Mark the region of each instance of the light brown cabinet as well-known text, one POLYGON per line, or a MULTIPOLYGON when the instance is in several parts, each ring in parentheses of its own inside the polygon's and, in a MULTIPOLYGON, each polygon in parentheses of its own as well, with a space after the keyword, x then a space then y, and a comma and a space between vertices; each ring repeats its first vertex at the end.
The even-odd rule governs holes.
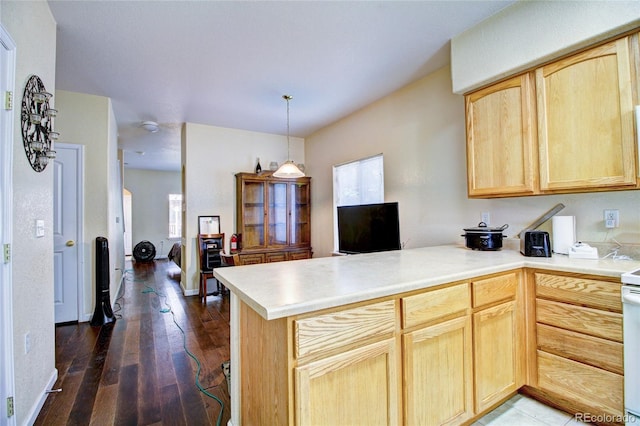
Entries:
POLYGON ((619 282, 611 282, 583 276, 537 272, 530 274, 535 282, 536 300, 536 371, 534 386, 544 398, 555 401, 566 410, 623 418, 623 365, 622 310, 619 282))
POLYGON ((467 164, 468 176, 468 196, 491 196, 520 194, 529 195, 536 191, 538 171, 537 162, 535 116, 535 93, 531 73, 526 73, 472 93, 466 97, 467 164))
POLYGON ((395 302, 391 300, 383 302, 294 320, 294 345, 298 366, 294 369, 295 383, 295 409, 296 425, 370 424, 390 425, 398 423, 400 410, 397 343, 393 335, 395 328, 395 302))
POLYGON ((310 177, 293 179, 277 178, 271 176, 271 172, 264 172, 260 174, 246 173, 236 173, 236 223, 237 231, 241 236, 241 248, 239 254, 243 264, 262 263, 311 258, 310 219, 310 177))
POLYGON ((518 271, 478 280, 471 282, 473 299, 474 373, 476 411, 481 412, 490 408, 512 394, 524 384, 525 370, 525 362, 524 317, 522 313, 522 303, 519 295, 521 278, 518 271))
POLYGON ((634 91, 632 65, 640 61, 636 54, 630 54, 630 44, 637 41, 637 34, 609 42, 548 64, 465 96, 467 138, 468 196, 481 198, 630 189, 637 188, 638 165, 633 120, 634 91))
POLYGON ((466 282, 459 282, 371 301, 267 321, 244 303, 240 303, 239 338, 248 344, 240 346, 240 405, 243 424, 304 425, 327 424, 463 424, 478 418, 498 405, 522 388, 535 397, 568 411, 615 416, 623 415, 622 322, 620 284, 613 279, 524 268, 480 277, 466 282))
POLYGON ((536 80, 538 123, 538 135, 540 158, 540 188, 544 191, 634 187, 636 183, 636 163, 631 74, 629 55, 629 38, 625 37, 542 67, 535 70, 536 80))
POLYGON ((471 328, 469 286, 467 282, 453 286, 403 298, 402 302, 403 314, 403 326, 411 330, 402 335, 404 375, 403 385, 404 413, 405 425, 430 425, 459 424, 474 416, 472 383, 473 379, 472 332, 471 328), (422 324, 420 328, 410 328, 422 324))

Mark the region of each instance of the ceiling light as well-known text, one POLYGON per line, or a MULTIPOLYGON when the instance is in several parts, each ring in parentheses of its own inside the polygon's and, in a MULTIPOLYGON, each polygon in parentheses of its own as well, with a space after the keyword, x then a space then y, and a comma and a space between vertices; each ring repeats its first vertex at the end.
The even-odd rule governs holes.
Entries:
POLYGON ((286 94, 281 97, 287 102, 287 161, 280 166, 273 174, 274 177, 285 178, 295 178, 304 177, 305 175, 295 164, 290 158, 290 131, 289 108, 289 102, 292 98, 292 96, 286 94))
POLYGON ((151 133, 155 133, 159 131, 159 126, 157 122, 151 121, 143 121, 141 125, 144 129, 151 133))

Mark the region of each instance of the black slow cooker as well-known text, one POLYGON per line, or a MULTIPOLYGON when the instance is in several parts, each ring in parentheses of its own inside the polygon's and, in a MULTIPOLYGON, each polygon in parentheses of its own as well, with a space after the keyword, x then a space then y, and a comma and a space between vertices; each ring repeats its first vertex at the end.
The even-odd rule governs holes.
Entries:
POLYGON ((502 243, 503 237, 502 231, 508 228, 508 224, 504 224, 503 226, 496 228, 488 227, 485 222, 480 222, 477 227, 471 228, 464 228, 465 234, 460 236, 466 237, 466 247, 475 250, 484 250, 488 251, 493 250, 498 250, 502 248, 502 243))

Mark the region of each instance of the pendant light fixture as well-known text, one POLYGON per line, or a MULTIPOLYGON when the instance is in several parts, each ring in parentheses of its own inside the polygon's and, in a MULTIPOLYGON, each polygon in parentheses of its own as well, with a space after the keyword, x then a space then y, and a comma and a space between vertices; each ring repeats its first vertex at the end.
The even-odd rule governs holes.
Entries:
POLYGON ((280 166, 273 174, 274 177, 283 178, 295 178, 304 177, 305 175, 295 164, 290 158, 290 132, 289 109, 289 103, 292 98, 292 96, 286 94, 281 97, 287 102, 287 161, 280 166))

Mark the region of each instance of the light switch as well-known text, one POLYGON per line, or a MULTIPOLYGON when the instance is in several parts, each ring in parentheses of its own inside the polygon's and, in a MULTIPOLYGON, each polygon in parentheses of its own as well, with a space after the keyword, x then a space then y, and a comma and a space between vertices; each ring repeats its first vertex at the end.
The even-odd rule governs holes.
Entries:
POLYGON ((45 229, 44 220, 36 220, 36 237, 44 237, 45 235, 45 229))

